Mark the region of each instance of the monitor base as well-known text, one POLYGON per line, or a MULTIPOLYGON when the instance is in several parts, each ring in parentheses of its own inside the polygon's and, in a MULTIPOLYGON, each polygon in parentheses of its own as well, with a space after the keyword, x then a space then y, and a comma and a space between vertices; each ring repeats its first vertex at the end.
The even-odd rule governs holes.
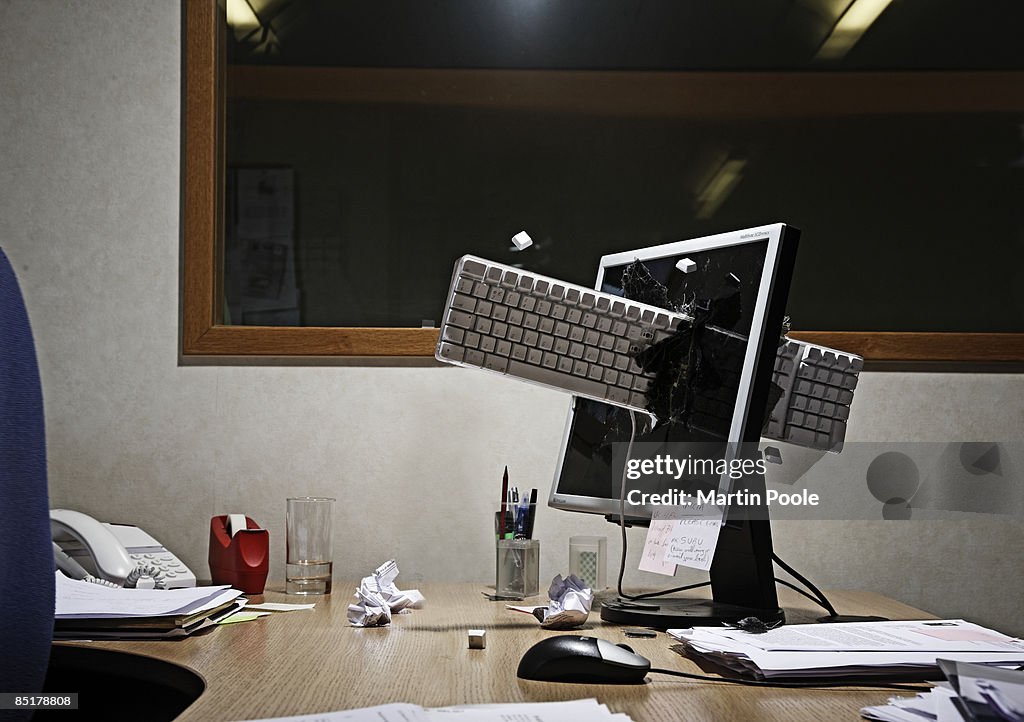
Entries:
POLYGON ((785 612, 781 609, 758 609, 716 602, 712 600, 677 598, 668 597, 663 599, 653 599, 636 602, 618 599, 605 602, 601 609, 601 619, 606 622, 623 625, 642 627, 650 627, 661 630, 699 626, 720 626, 724 624, 733 624, 746 617, 756 617, 769 626, 785 623, 785 612))

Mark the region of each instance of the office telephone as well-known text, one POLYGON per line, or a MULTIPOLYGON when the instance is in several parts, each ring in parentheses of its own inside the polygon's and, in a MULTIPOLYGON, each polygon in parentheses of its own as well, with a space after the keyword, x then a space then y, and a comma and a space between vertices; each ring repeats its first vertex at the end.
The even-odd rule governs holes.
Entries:
POLYGON ((149 534, 135 526, 100 522, 84 513, 65 509, 51 509, 50 514, 55 560, 58 569, 73 578, 105 583, 109 586, 148 588, 173 588, 196 586, 196 577, 188 567, 149 534))

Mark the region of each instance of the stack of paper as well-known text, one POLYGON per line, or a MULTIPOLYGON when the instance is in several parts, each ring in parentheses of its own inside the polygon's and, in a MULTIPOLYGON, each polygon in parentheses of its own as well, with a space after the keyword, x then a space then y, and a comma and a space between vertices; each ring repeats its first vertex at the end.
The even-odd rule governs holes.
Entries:
POLYGON ((245 599, 239 599, 241 591, 224 586, 195 587, 174 589, 131 589, 106 587, 81 580, 71 580, 58 571, 56 577, 55 626, 54 637, 67 639, 132 638, 146 638, 186 636, 235 612, 244 605, 245 599))
POLYGON ((577 722, 583 720, 598 722, 631 722, 630 717, 623 713, 613 713, 594 699, 560 702, 481 705, 437 708, 425 708, 411 704, 392 704, 359 709, 268 719, 259 722, 507 722, 512 719, 534 722, 577 722))
POLYGON ((924 620, 856 623, 788 625, 759 634, 731 628, 701 628, 669 630, 669 634, 683 642, 689 654, 711 661, 741 674, 761 679, 788 677, 796 678, 847 677, 853 678, 891 676, 924 678, 938 675, 938 658, 980 663, 1024 663, 1024 642, 992 630, 961 620, 924 620))
POLYGON ((941 659, 939 665, 948 680, 929 692, 912 698, 891 698, 889 704, 862 708, 861 715, 869 719, 885 722, 922 722, 922 718, 939 722, 957 722, 979 720, 1007 720, 1018 722, 1024 719, 1024 671, 941 659))

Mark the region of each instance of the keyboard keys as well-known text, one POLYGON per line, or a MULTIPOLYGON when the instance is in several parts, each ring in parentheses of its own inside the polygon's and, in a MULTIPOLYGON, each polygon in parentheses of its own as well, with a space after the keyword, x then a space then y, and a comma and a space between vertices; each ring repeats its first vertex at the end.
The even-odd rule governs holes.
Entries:
POLYGON ((458 344, 462 343, 465 335, 465 330, 452 326, 446 326, 442 335, 443 340, 458 344))
POLYGON ((646 390, 649 382, 631 356, 654 339, 653 321, 657 318, 657 330, 669 331, 684 320, 669 313, 568 284, 557 283, 515 268, 466 258, 457 271, 438 346, 437 358, 518 376, 594 398, 642 408, 646 407, 646 390), (643 327, 636 327, 644 311, 649 317, 643 327))
POLYGON ((783 395, 772 411, 766 433, 771 437, 823 450, 840 451, 844 440, 850 405, 857 382, 857 373, 853 369, 862 367, 862 359, 839 351, 790 341, 780 348, 776 364, 775 382, 783 389, 783 395))
POLYGON ((474 323, 474 317, 469 313, 453 309, 449 311, 447 318, 447 323, 452 324, 461 328, 468 329, 472 328, 474 323))
POLYGON ((484 364, 484 368, 504 373, 507 368, 508 361, 506 358, 499 356, 490 354, 485 357, 484 364))
POLYGON ((461 346, 458 346, 447 343, 441 343, 439 346, 439 354, 446 359, 456 362, 462 361, 465 351, 461 346))

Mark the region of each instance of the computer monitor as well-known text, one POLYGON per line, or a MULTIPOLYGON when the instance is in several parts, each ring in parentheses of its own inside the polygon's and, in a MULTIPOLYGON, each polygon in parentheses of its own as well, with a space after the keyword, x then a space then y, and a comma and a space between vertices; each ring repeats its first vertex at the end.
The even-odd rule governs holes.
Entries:
MULTIPOLYGON (((706 373, 692 375, 687 381, 690 403, 676 423, 654 423, 641 417, 634 440, 640 442, 757 445, 773 395, 772 378, 800 231, 784 224, 774 224, 603 256, 594 288, 660 305, 697 309, 708 322, 701 342, 706 373)), ((658 609, 638 609, 629 604, 607 603, 601 610, 606 621, 664 628, 731 621, 754 615, 765 621, 782 621, 775 588, 770 525, 765 508, 728 508, 710 570, 713 600, 657 599, 649 602, 658 609)), ((619 522, 621 470, 613 466, 613 444, 629 442, 631 427, 627 411, 605 404, 575 397, 567 421, 549 504, 554 508, 607 515, 610 521, 619 522)), ((651 507, 629 505, 627 523, 646 526, 655 510, 651 507)), ((759 481, 747 478, 746 488, 755 492, 759 481)))

